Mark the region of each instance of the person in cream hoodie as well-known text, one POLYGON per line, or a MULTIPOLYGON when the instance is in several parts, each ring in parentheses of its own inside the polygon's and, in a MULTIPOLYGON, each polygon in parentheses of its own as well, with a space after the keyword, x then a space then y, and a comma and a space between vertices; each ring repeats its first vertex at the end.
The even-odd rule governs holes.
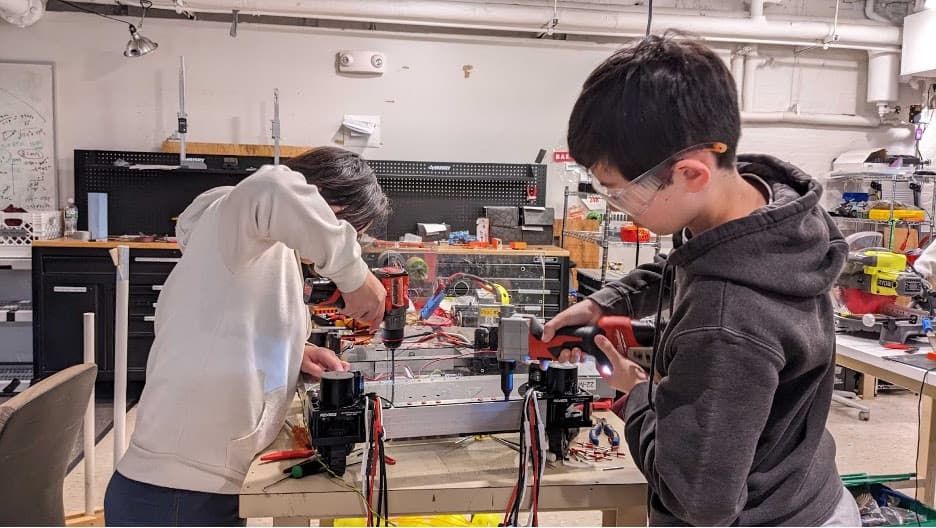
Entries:
POLYGON ((353 153, 335 148, 318 148, 288 161, 285 166, 264 166, 236 186, 216 188, 203 193, 181 214, 176 230, 183 257, 167 279, 156 306, 155 339, 148 359, 146 384, 138 406, 135 430, 106 491, 105 506, 108 525, 244 525, 238 514, 238 494, 252 458, 273 441, 282 426, 301 370, 315 377, 326 371, 348 369, 330 350, 306 344, 312 321, 303 300, 303 279, 299 262, 311 263, 318 274, 332 279, 344 294, 345 314, 377 325, 382 321, 385 291, 362 259, 356 235, 387 214, 389 204, 368 164, 353 153))

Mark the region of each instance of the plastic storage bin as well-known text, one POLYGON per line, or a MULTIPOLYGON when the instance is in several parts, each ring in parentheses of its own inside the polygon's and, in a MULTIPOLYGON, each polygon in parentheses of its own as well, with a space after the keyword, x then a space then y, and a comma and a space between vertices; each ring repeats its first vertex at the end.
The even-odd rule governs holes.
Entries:
POLYGON ((38 210, 26 212, 0 212, 0 257, 29 257, 32 240, 48 240, 62 237, 62 212, 57 210, 38 210))
MULTIPOLYGON (((876 500, 879 506, 883 503, 892 505, 915 513, 924 516, 926 521, 909 520, 903 523, 891 524, 874 524, 874 526, 913 526, 936 527, 936 511, 911 497, 892 489, 883 483, 891 482, 908 481, 915 477, 914 473, 890 475, 870 475, 863 473, 855 474, 841 475, 842 480, 846 488, 853 492, 865 487, 876 500)), ((864 525, 865 520, 864 515, 862 519, 864 525)))

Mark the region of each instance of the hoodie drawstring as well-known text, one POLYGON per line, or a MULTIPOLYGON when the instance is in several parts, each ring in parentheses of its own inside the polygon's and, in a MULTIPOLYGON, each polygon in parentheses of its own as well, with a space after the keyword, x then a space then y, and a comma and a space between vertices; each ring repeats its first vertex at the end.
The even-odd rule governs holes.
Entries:
POLYGON ((658 296, 658 303, 654 323, 654 331, 652 345, 650 371, 650 384, 648 392, 648 401, 650 409, 655 412, 656 411, 654 399, 654 374, 656 370, 657 356, 661 343, 664 323, 662 321, 663 302, 668 288, 670 294, 669 303, 669 312, 671 318, 675 303, 675 268, 671 268, 669 259, 666 259, 662 271, 658 296))

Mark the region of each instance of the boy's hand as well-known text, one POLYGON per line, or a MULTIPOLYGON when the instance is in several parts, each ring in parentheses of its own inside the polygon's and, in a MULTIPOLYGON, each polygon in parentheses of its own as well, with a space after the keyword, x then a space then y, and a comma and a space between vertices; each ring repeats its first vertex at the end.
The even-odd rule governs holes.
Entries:
POLYGON ((629 394, 637 384, 650 380, 648 374, 636 363, 628 359, 620 352, 615 347, 604 335, 598 335, 595 340, 596 345, 604 352, 611 362, 613 369, 611 373, 605 373, 602 369, 598 369, 599 373, 606 382, 612 387, 624 393, 629 394))
POLYGON ((304 350, 301 371, 318 380, 324 372, 333 371, 346 371, 350 370, 350 364, 339 359, 332 350, 310 344, 306 344, 304 350))
POLYGON ((380 281, 372 273, 368 273, 366 281, 360 288, 349 293, 342 293, 345 305, 341 312, 350 317, 363 322, 370 323, 373 331, 377 330, 384 317, 386 290, 380 281))
MULTIPOLYGON (((542 339, 545 342, 552 340, 559 329, 569 326, 580 326, 596 324, 603 314, 601 307, 593 301, 586 299, 557 314, 554 318, 545 324, 542 339)), ((580 349, 574 348, 570 350, 563 350, 558 360, 562 362, 583 362, 586 356, 580 349)))

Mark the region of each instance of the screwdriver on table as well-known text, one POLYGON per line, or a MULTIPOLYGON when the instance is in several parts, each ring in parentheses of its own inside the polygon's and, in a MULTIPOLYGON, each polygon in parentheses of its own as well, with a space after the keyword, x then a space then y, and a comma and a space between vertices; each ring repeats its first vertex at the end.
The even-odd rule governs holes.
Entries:
POLYGON ((300 479, 306 476, 311 475, 325 471, 325 467, 316 457, 292 466, 284 470, 283 472, 285 476, 269 484, 263 488, 264 491, 273 486, 283 481, 291 478, 296 479, 300 479))

